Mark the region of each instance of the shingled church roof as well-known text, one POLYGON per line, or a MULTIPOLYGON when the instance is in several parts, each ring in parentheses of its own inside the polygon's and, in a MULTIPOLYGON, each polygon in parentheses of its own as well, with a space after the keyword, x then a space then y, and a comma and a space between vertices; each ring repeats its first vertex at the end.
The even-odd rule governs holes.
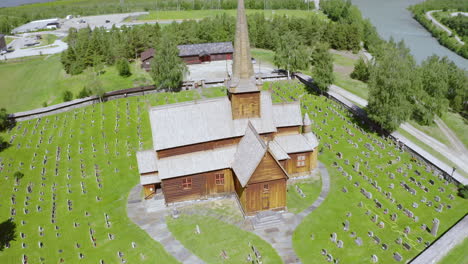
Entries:
POLYGON ((178 46, 179 52, 179 57, 193 56, 197 56, 205 54, 209 55, 212 54, 216 54, 233 53, 234 49, 232 43, 233 42, 219 42, 215 43, 204 43, 198 44, 180 45, 178 46))

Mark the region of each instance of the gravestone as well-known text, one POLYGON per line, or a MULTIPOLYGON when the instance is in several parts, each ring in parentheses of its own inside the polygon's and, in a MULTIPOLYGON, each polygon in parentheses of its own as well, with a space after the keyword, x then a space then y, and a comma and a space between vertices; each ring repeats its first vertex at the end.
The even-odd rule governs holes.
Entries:
POLYGON ((377 263, 378 261, 378 257, 376 255, 372 255, 371 258, 371 262, 373 263, 377 263))
POLYGON ((338 248, 343 248, 344 244, 345 243, 341 240, 338 240, 337 245, 338 248))
POLYGON ((382 221, 380 221, 378 225, 379 228, 384 228, 385 226, 384 222, 382 221))
POLYGON ((331 236, 331 238, 330 238, 333 243, 336 243, 337 239, 337 234, 336 233, 332 233, 331 236))
POLYGON ((348 220, 346 220, 343 225, 344 225, 343 231, 344 230, 345 231, 349 231, 349 226, 350 224, 348 220))
POLYGON ((358 246, 362 246, 363 245, 363 241, 361 237, 358 237, 354 240, 355 242, 358 246))
POLYGON ((397 252, 396 251, 393 255, 393 257, 396 261, 400 261, 404 258, 397 252))
POLYGON ((431 223, 433 223, 431 231, 431 233, 433 236, 437 236, 438 228, 439 228, 440 220, 436 218, 434 218, 433 222, 431 223))

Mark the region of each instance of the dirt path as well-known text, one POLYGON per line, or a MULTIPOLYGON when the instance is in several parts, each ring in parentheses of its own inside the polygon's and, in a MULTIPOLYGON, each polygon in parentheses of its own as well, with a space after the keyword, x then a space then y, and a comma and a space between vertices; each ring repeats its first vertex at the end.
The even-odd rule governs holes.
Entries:
POLYGON ((454 149, 455 150, 461 153, 461 154, 468 155, 468 150, 465 146, 455 134, 441 119, 437 117, 435 120, 435 122, 444 134, 449 140, 451 144, 454 149))

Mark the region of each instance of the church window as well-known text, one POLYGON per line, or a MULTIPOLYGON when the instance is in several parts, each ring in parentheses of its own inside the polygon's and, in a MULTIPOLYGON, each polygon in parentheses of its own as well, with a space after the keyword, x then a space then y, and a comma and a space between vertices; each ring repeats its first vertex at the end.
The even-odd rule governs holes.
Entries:
POLYGON ((184 190, 188 190, 192 188, 192 178, 190 177, 186 178, 183 178, 182 181, 182 186, 184 190))
POLYGON ((215 181, 216 185, 224 185, 224 174, 222 173, 218 173, 216 174, 215 175, 215 181))
POLYGON ((264 193, 268 193, 270 189, 269 186, 269 184, 264 184, 263 187, 263 191, 264 193))
POLYGON ((299 167, 304 167, 305 165, 306 156, 304 155, 299 155, 297 158, 297 162, 296 166, 299 167))

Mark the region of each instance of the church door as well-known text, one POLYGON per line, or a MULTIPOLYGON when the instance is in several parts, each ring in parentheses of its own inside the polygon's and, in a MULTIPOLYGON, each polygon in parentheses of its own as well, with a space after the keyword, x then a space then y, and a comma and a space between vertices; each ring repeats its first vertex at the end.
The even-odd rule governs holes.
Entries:
POLYGON ((269 209, 270 205, 269 207, 269 199, 268 194, 264 194, 262 198, 262 210, 266 210, 269 209))

